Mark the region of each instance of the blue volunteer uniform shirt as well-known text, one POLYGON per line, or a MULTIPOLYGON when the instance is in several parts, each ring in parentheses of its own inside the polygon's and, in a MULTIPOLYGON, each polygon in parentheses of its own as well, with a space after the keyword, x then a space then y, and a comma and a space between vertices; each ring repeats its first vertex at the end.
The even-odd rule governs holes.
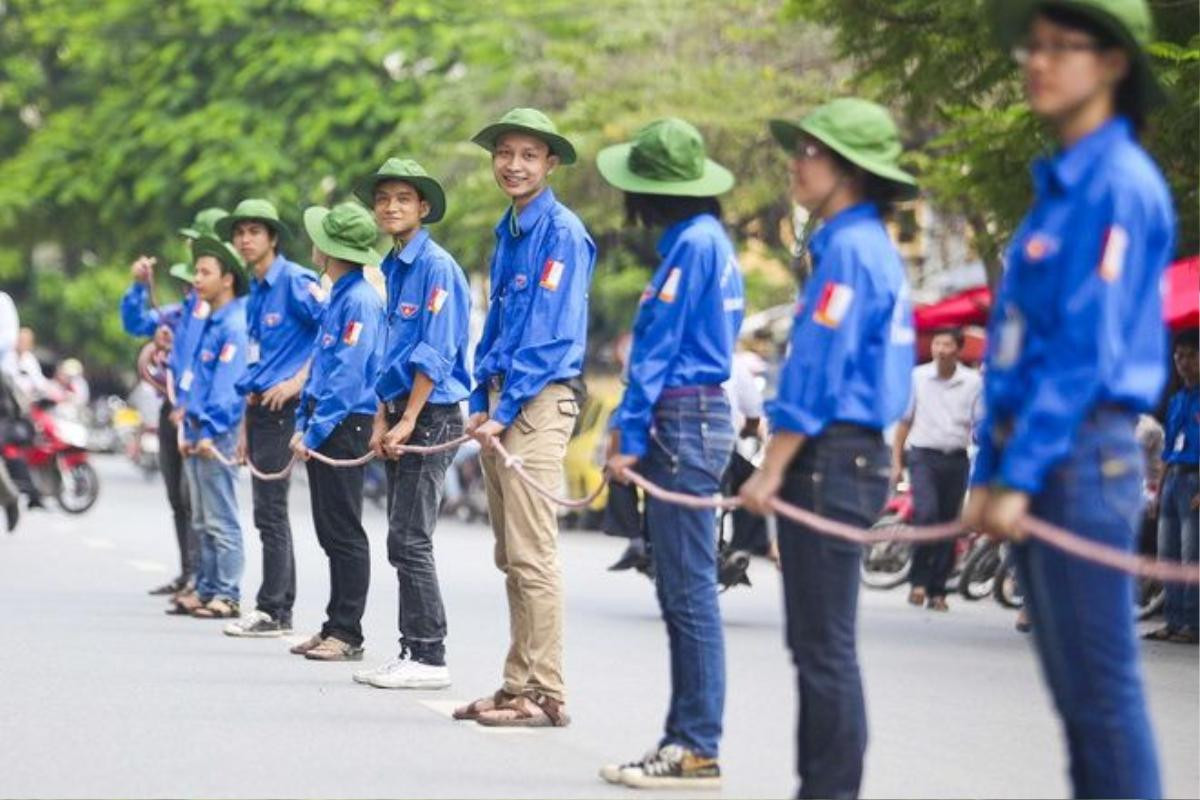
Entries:
POLYGON ((701 214, 674 224, 664 232, 656 248, 663 259, 642 295, 633 327, 633 343, 629 359, 628 382, 621 403, 614 415, 614 425, 620 432, 620 453, 639 456, 646 453, 654 406, 664 389, 691 386, 718 385, 729 379, 734 346, 744 315, 744 292, 742 276, 730 241, 719 220, 710 214, 701 214))
POLYGON ((240 393, 260 393, 297 374, 311 356, 325 306, 325 298, 315 274, 280 255, 272 263, 262 280, 252 278, 246 309, 249 339, 247 359, 248 369, 237 387, 240 393))
MULTIPOLYGON (((184 303, 175 303, 153 309, 149 304, 150 295, 148 286, 135 281, 122 296, 120 308, 122 324, 125 331, 129 336, 152 337, 160 326, 167 325, 174 333, 184 313, 184 303)), ((194 291, 189 291, 186 301, 194 295, 194 291)))
POLYGON ((185 372, 182 381, 188 394, 184 431, 185 440, 193 444, 202 439, 211 439, 231 431, 240 423, 245 403, 236 388, 236 384, 246 370, 247 332, 244 298, 236 298, 209 315, 204 323, 195 357, 185 372))
POLYGON ((1174 216, 1167 187, 1155 164, 1135 141, 1129 121, 1117 117, 1051 158, 1034 163, 1035 202, 1010 244, 989 327, 985 379, 985 415, 980 432, 980 448, 972 478, 972 484, 999 483, 1036 494, 1050 469, 1069 452, 1081 422, 1099 405, 1117 405, 1137 412, 1154 406, 1167 374, 1160 280, 1173 247, 1174 216))
MULTIPOLYGON (((191 291, 183 303, 183 313, 175 330, 171 353, 168 359, 168 365, 175 383, 176 403, 185 407, 189 391, 185 386, 184 376, 193 363, 205 325, 211 313, 210 305, 199 298, 195 291, 191 291)), ((244 318, 244 299, 241 313, 244 318)))
POLYGON ((1197 466, 1200 462, 1200 385, 1189 388, 1182 388, 1171 397, 1168 406, 1165 430, 1165 444, 1163 461, 1169 464, 1175 464, 1197 466))
POLYGON ((782 369, 777 397, 767 410, 773 428, 816 437, 831 423, 849 423, 880 430, 899 419, 907 408, 911 387, 911 372, 915 362, 913 316, 903 262, 874 204, 863 203, 848 207, 830 219, 812 236, 809 247, 814 263, 813 273, 798 303, 791 336, 789 355, 782 369))
POLYGON ((376 408, 374 388, 379 366, 378 345, 383 322, 383 305, 377 293, 365 280, 362 271, 358 269, 345 274, 334 284, 321 326, 312 368, 297 409, 295 431, 303 433, 303 444, 310 449, 317 449, 349 414, 375 414, 376 408))
POLYGON ((482 337, 475 350, 475 386, 469 405, 471 413, 488 411, 488 379, 494 375, 504 376, 504 389, 492 418, 508 427, 524 405, 552 382, 581 375, 586 344, 588 293, 597 249, 580 220, 547 188, 522 210, 517 217, 520 233, 515 237, 510 230, 511 207, 495 228, 497 240, 490 268, 491 296, 482 337))
POLYGON ((387 402, 408 394, 412 389, 416 370, 424 373, 435 385, 428 401, 439 404, 459 403, 470 395, 470 376, 466 363, 470 310, 470 289, 465 275, 457 262, 422 229, 402 250, 391 250, 381 265, 387 284, 386 332, 379 379, 375 389, 380 400, 387 402))

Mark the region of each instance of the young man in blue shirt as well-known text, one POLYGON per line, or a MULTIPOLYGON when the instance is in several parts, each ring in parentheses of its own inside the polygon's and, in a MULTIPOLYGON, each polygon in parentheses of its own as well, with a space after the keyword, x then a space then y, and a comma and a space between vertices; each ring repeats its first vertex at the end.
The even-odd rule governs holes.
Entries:
MULTIPOLYGON (((273 204, 263 199, 247 199, 238 204, 233 213, 216 224, 219 235, 228 236, 252 273, 251 286, 246 308, 248 334, 247 371, 238 385, 247 405, 238 454, 266 473, 284 469, 291 459, 290 441, 293 433, 299 394, 304 385, 326 300, 314 273, 287 259, 279 250, 280 241, 290 235, 273 204)), ((255 478, 252 484, 254 520, 262 541, 262 583, 256 598, 256 610, 224 630, 230 636, 269 637, 291 632, 296 585, 294 556, 287 502, 290 480, 264 481, 255 478)))
MULTIPOLYGON (((578 415, 587 327, 588 291, 595 259, 595 245, 577 216, 555 198, 546 181, 557 165, 574 163, 576 151, 541 111, 519 107, 472 138, 491 153, 494 178, 512 205, 496 227, 497 242, 490 269, 491 293, 487 320, 475 354, 475 388, 471 395, 468 428, 486 445, 497 436, 512 455, 522 458, 527 472, 544 486, 560 487, 566 446, 578 415)), ((563 726, 568 724, 562 668, 562 591, 557 549, 557 519, 554 505, 534 492, 487 446, 482 457, 498 568, 505 574, 512 638, 500 691, 455 710, 455 717, 498 726, 563 726)))
POLYGON ((313 206, 304 213, 304 226, 313 244, 313 261, 332 281, 329 304, 325 312, 309 378, 301 394, 291 449, 307 466, 313 519, 318 541, 329 559, 330 595, 321 632, 291 651, 314 661, 359 661, 363 652, 362 616, 366 605, 370 571, 368 538, 362 525, 363 467, 336 467, 311 459, 312 450, 332 459, 354 460, 367 452, 375 406, 374 384, 378 371, 378 355, 383 309, 379 295, 363 277, 362 265, 381 261, 373 246, 379 233, 368 211, 354 203, 342 203, 331 210, 313 206))
POLYGON ((391 158, 357 186, 358 197, 373 208, 377 224, 395 243, 381 265, 387 284, 386 330, 376 392, 379 402, 370 445, 379 458, 385 459, 388 484, 388 557, 398 576, 399 655, 375 668, 356 672, 353 680, 380 688, 405 689, 440 689, 451 685, 445 654, 446 618, 437 576, 432 539, 441 504, 446 473, 457 450, 426 454, 399 452, 401 445, 434 446, 461 437, 463 426, 461 403, 469 396, 470 378, 466 363, 471 292, 465 275, 452 256, 433 240, 424 225, 440 221, 447 207, 443 187, 414 160, 391 158))

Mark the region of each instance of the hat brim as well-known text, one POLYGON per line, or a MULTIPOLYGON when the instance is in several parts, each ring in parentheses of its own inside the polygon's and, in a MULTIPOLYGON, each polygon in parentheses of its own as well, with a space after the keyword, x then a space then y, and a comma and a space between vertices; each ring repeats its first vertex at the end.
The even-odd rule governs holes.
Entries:
POLYGON ((773 119, 768 124, 774 138, 788 153, 796 153, 801 136, 809 136, 817 140, 853 164, 878 177, 896 184, 901 199, 910 199, 919 193, 919 186, 914 176, 892 164, 876 161, 848 147, 821 131, 810 128, 802 123, 795 123, 787 120, 773 119))
POLYGON ((253 221, 263 224, 275 232, 279 240, 292 238, 291 230, 281 221, 262 217, 234 215, 229 215, 217 221, 214 225, 214 231, 216 235, 225 240, 232 240, 232 233, 236 225, 241 222, 253 221))
POLYGON ((360 265, 379 265, 383 257, 372 248, 357 248, 332 240, 324 230, 322 223, 331 210, 318 206, 307 208, 303 216, 304 229, 313 243, 322 253, 341 260, 360 265))
POLYGON ((1154 75, 1149 55, 1124 24, 1114 16, 1090 3, 1067 0, 993 0, 989 4, 990 21, 996 41, 1003 49, 1012 49, 1027 32, 1034 16, 1040 9, 1049 7, 1067 9, 1093 22, 1116 39, 1131 57, 1131 66, 1138 93, 1138 100, 1144 112, 1162 105, 1169 100, 1166 90, 1154 75))
POLYGON ((411 184, 429 205, 430 211, 422 220, 422 224, 431 224, 440 221, 444 216, 446 209, 446 202, 443 188, 434 178, 426 176, 404 176, 376 172, 356 182, 353 191, 354 195, 368 208, 374 208, 374 191, 378 184, 385 181, 397 181, 411 184))
POLYGON ((181 262, 171 265, 168 272, 170 276, 187 283, 192 283, 195 277, 195 273, 192 265, 181 262))
POLYGON ((196 239, 192 244, 193 262, 193 268, 196 261, 205 256, 213 257, 230 269, 235 279, 235 295, 245 295, 249 289, 249 277, 245 267, 234 251, 225 243, 213 237, 202 236, 196 239))
POLYGON ((188 227, 178 229, 178 233, 182 236, 189 239, 196 239, 200 238, 202 234, 197 229, 188 227))
POLYGON ((495 123, 486 127, 474 136, 471 141, 477 144, 490 152, 494 151, 497 140, 503 135, 514 132, 526 134, 542 140, 549 146, 551 153, 557 156, 561 164, 568 165, 575 163, 577 159, 576 151, 571 143, 565 138, 557 134, 551 133, 527 126, 510 123, 495 123))
POLYGON ((711 197, 725 193, 734 186, 735 178, 730 171, 711 159, 705 159, 704 169, 700 177, 692 180, 670 181, 649 178, 635 173, 629 168, 629 155, 633 147, 632 141, 603 148, 596 156, 597 167, 602 177, 615 188, 630 193, 693 197, 711 197))

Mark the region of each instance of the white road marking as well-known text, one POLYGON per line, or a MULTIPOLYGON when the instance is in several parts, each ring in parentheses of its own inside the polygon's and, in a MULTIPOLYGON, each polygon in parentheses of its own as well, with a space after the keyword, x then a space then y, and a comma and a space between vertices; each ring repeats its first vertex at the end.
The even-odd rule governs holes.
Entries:
POLYGON ((94 549, 116 549, 116 544, 112 541, 106 538, 94 537, 84 537, 80 540, 87 546, 94 549))
POLYGON ((168 571, 168 567, 160 562, 134 559, 130 559, 126 562, 138 571, 150 573, 163 573, 168 571))

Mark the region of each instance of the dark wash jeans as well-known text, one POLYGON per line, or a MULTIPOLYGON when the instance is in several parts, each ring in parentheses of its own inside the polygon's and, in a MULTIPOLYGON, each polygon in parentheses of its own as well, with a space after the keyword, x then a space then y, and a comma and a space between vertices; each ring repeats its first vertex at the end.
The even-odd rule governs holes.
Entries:
MULTIPOLYGON (((354 646, 361 646, 363 639, 361 620, 365 609, 370 577, 370 563, 368 537, 362 523, 364 467, 334 467, 312 459, 306 463, 314 525, 319 543, 329 560, 330 594, 321 636, 331 636, 354 646)), ((333 431, 317 450, 324 455, 338 459, 354 459, 365 453, 369 445, 373 415, 349 414, 333 431)))
MULTIPOLYGON (((387 461, 388 558, 398 575, 398 626, 401 650, 408 649, 413 659, 429 665, 444 665, 447 624, 436 569, 432 539, 444 491, 445 476, 456 452, 457 448, 433 454, 405 454, 399 459, 387 461)), ((462 436, 463 420, 458 404, 427 404, 422 408, 408 444, 430 447, 462 436)), ((397 424, 407 399, 402 397, 394 401, 387 416, 389 427, 397 424)))
MULTIPOLYGON (((717 595, 717 546, 715 513, 711 510, 694 510, 646 497, 647 526, 656 564, 656 591, 668 633, 672 692, 661 746, 677 743, 704 757, 717 757, 722 732, 725 685, 724 641, 717 595)), ((724 394, 660 399, 655 408, 650 448, 637 467, 649 480, 668 489, 696 495, 711 495, 718 490, 734 444, 730 406, 724 394)))
MULTIPOLYGON (((296 591, 296 574, 288 507, 289 477, 279 481, 252 480, 253 519, 262 541, 262 583, 256 598, 256 608, 280 622, 290 624, 296 591)), ((283 469, 291 459, 290 441, 294 431, 297 401, 291 401, 278 411, 271 411, 261 404, 247 407, 245 422, 250 459, 260 471, 273 472, 283 469)))
POLYGON ((199 549, 199 539, 191 524, 191 508, 186 478, 184 474, 183 459, 179 451, 177 427, 170 417, 174 407, 165 398, 161 405, 157 431, 159 443, 159 463, 173 517, 174 529, 180 556, 180 576, 186 580, 194 581, 199 549))
MULTIPOLYGON (((795 663, 798 688, 797 769, 800 780, 799 798, 852 798, 858 796, 867 741, 867 721, 856 643, 856 620, 862 553, 860 545, 820 534, 779 515, 779 546, 783 576, 787 643, 795 663)), ((855 426, 835 424, 808 442, 789 467, 780 495, 786 501, 835 520, 866 528, 876 520, 887 496, 890 455, 878 432, 855 426)))
MULTIPOLYGON (((933 449, 913 447, 908 451, 908 464, 910 472, 915 525, 931 525, 956 519, 960 515, 969 477, 969 458, 965 450, 946 453, 933 449)), ((924 588, 928 597, 946 597, 945 585, 954 565, 955 539, 946 540, 921 544, 914 546, 913 564, 910 579, 912 586, 924 588)))
MULTIPOLYGON (((1162 791, 1155 744, 1148 716, 1139 661, 1139 649, 1132 612, 1135 580, 1126 574, 1081 560, 1035 540, 1015 548, 1015 557, 1043 673, 1063 722, 1068 746, 1071 779, 1076 797, 1120 797, 1159 798, 1162 791)), ((1135 416, 1128 412, 1102 409, 1093 412, 1081 426, 1071 452, 1048 475, 1040 492, 1032 499, 1031 514, 1084 537, 1132 552, 1141 517, 1143 456, 1134 436, 1135 416)))

